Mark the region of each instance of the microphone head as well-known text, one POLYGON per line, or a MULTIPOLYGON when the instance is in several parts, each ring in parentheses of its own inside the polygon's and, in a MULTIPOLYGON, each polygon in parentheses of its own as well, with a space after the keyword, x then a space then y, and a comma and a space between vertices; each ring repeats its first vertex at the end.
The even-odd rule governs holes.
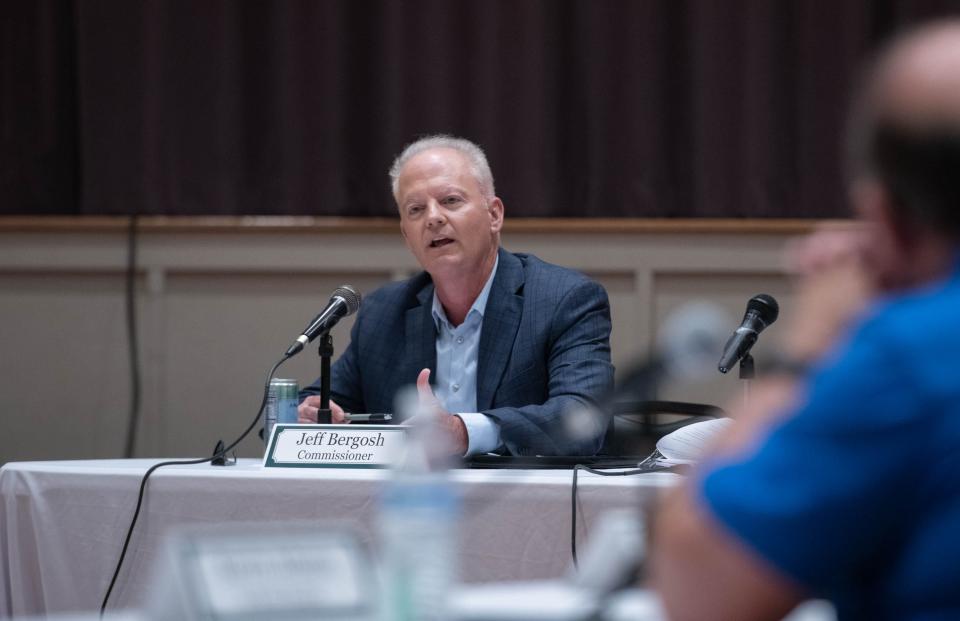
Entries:
POLYGON ((331 299, 338 297, 342 298, 345 301, 347 308, 346 316, 354 314, 359 308, 361 301, 361 295, 352 285, 342 285, 336 289, 331 296, 331 299))
POLYGON ((779 306, 776 300, 771 296, 767 294, 759 294, 752 297, 748 302, 744 320, 752 311, 763 325, 764 328, 775 322, 778 317, 779 311, 779 306))

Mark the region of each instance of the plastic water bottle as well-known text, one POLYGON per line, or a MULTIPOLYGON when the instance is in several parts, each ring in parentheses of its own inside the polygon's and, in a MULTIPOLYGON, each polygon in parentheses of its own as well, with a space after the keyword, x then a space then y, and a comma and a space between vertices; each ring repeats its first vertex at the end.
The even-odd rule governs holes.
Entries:
POLYGON ((381 498, 379 524, 384 595, 382 600, 384 621, 444 621, 449 619, 448 598, 457 581, 457 537, 459 506, 458 496, 445 470, 431 470, 427 455, 432 434, 428 424, 410 431, 406 440, 406 456, 387 482, 381 498))

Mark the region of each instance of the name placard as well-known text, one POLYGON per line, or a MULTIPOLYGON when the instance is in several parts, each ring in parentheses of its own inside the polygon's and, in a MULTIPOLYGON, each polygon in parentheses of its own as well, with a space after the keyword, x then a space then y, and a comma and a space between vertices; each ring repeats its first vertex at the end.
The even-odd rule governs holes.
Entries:
POLYGON ((210 621, 247 621, 265 619, 291 621, 312 621, 319 619, 369 621, 376 618, 375 600, 369 596, 370 577, 375 571, 368 550, 360 544, 355 531, 338 525, 325 523, 323 532, 318 532, 315 524, 283 523, 236 523, 202 527, 192 526, 174 529, 166 540, 154 569, 146 610, 149 619, 202 619, 210 621))
POLYGON ((403 425, 360 425, 287 424, 279 423, 274 426, 264 457, 263 466, 268 467, 366 468, 386 468, 396 464, 401 457, 408 427, 403 425))

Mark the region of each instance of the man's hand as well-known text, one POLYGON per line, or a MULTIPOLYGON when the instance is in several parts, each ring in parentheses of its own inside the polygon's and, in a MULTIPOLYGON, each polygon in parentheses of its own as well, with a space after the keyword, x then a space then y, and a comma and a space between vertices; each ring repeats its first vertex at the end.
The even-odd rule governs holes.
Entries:
POLYGON ((418 375, 416 384, 422 414, 405 422, 409 424, 434 424, 438 437, 434 440, 440 442, 441 446, 430 447, 431 453, 435 450, 446 455, 464 456, 468 447, 468 436, 465 424, 461 418, 446 411, 443 406, 433 392, 429 382, 430 370, 426 367, 418 375), (429 416, 433 420, 417 420, 429 416))
MULTIPOLYGON (((298 423, 317 423, 319 407, 321 403, 321 396, 314 395, 306 398, 298 407, 298 423)), ((332 423, 338 424, 351 422, 345 419, 344 410, 333 401, 330 401, 331 417, 332 423)))
POLYGON ((419 399, 420 413, 443 414, 449 415, 439 400, 435 395, 429 383, 430 373, 430 368, 424 368, 418 375, 416 382, 416 386, 419 399))
POLYGON ((865 230, 846 228, 822 231, 793 242, 787 249, 788 265, 798 277, 792 313, 792 325, 785 331, 784 348, 789 355, 801 361, 813 361, 829 349, 847 329, 853 319, 863 311, 869 301, 876 293, 876 282, 864 259, 865 230))

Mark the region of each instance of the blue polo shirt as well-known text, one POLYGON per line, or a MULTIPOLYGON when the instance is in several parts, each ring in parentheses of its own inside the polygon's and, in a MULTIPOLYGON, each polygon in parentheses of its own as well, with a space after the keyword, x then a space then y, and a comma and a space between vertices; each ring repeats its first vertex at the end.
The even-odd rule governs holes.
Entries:
POLYGON ((784 574, 808 589, 811 595, 833 600, 840 619, 890 619, 905 620, 960 619, 960 269, 947 280, 875 305, 843 346, 839 347, 805 383, 799 403, 750 454, 703 463, 697 476, 701 501, 718 522, 784 574))

